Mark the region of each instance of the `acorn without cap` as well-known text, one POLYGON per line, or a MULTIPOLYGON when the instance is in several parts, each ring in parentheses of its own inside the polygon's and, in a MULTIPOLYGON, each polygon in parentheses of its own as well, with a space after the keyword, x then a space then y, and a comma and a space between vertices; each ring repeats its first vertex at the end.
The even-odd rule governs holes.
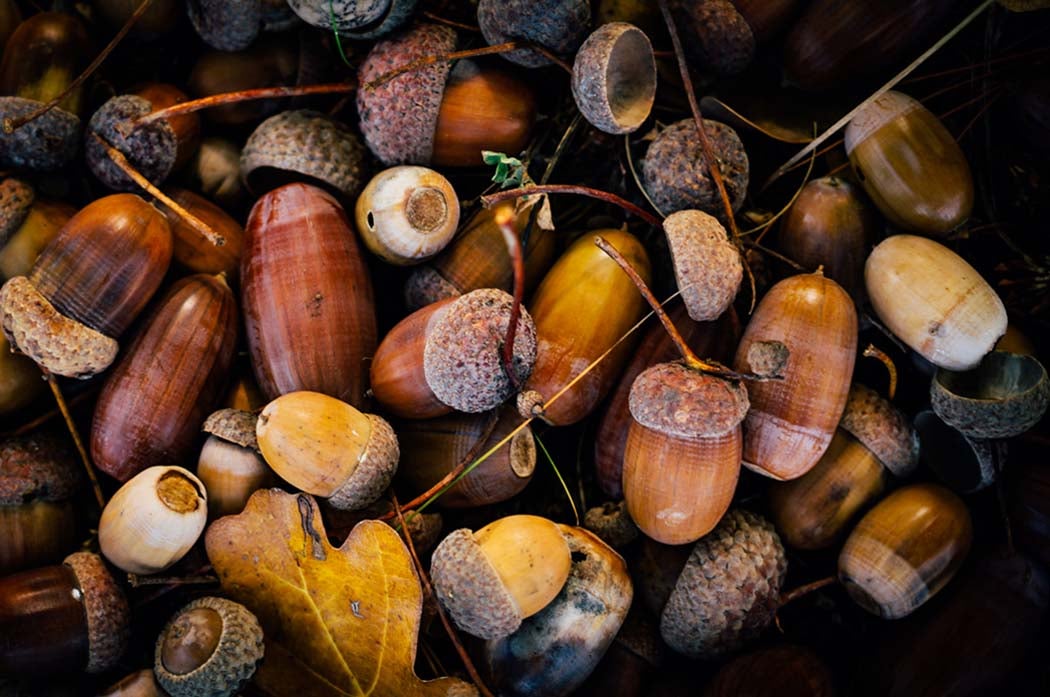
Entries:
POLYGON ((256 435, 256 415, 250 412, 234 409, 222 409, 211 414, 204 423, 202 430, 210 435, 201 450, 196 471, 207 490, 209 514, 213 518, 240 513, 253 492, 272 484, 276 478, 260 453, 256 435))

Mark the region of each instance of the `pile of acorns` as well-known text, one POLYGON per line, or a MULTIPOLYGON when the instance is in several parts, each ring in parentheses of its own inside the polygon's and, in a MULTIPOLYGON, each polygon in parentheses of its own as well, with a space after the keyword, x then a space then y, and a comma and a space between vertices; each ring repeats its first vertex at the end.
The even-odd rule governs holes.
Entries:
MULTIPOLYGON (((409 528, 435 591, 495 695, 862 694, 1033 694, 1050 676, 1027 652, 1046 639, 1050 514, 1045 421, 1050 383, 1029 335, 1045 342, 1048 242, 1000 232, 1036 220, 1040 199, 1003 194, 991 157, 1050 151, 1050 78, 1006 82, 1019 61, 1046 76, 1047 47, 1029 44, 1050 21, 1041 3, 1005 2, 975 14, 948 1, 722 0, 635 2, 628 0, 151 0, 99 0, 44 12, 34 2, 0 1, 0 695, 250 695, 266 632, 250 609, 223 597, 202 545, 210 521, 241 512, 254 491, 273 486, 316 496, 335 539, 360 520, 429 507, 409 528), (985 90, 939 119, 919 73, 890 91, 874 89, 959 22, 964 28, 942 62, 985 49, 981 64, 922 74, 970 77, 943 90, 985 90), (814 136, 787 125, 824 97, 860 107, 803 167, 774 169, 814 136), (1004 94, 1019 117, 1005 147, 962 140, 1004 94), (87 80, 76 79, 125 22, 131 30, 87 80), (991 274, 1023 291, 1008 313, 991 274), (646 325, 648 285, 671 301, 646 325), (684 99, 694 85, 706 119, 684 99), (573 506, 597 503, 574 521, 573 506), (681 80, 679 58, 697 81, 681 80)), ((439 623, 421 629, 451 673, 466 674, 439 623)))

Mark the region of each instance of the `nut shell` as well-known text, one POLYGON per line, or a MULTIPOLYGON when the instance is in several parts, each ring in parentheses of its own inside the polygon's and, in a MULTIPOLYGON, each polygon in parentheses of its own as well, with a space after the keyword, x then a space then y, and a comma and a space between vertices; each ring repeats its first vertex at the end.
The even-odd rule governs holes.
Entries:
POLYGON ((885 467, 898 477, 906 477, 914 471, 918 463, 919 453, 919 442, 918 435, 901 412, 871 389, 855 382, 851 387, 839 427, 850 433, 874 454, 885 467))
POLYGON ((90 673, 104 672, 114 667, 126 649, 130 633, 131 613, 126 599, 120 588, 106 567, 101 557, 93 553, 78 552, 67 556, 63 563, 72 569, 80 588, 87 618, 88 640, 88 659, 86 671, 90 673))
POLYGON ((730 0, 702 0, 685 2, 681 1, 675 3, 675 13, 678 25, 682 28, 687 55, 701 68, 721 76, 735 75, 743 71, 753 60, 756 48, 756 39, 749 24, 730 0))
POLYGON ((729 307, 738 292, 743 276, 743 266, 738 249, 729 240, 725 229, 715 217, 698 210, 680 210, 668 216, 663 225, 674 266, 675 278, 691 319, 698 321, 708 321, 716 319, 729 307))
POLYGON ((258 452, 259 448, 256 433, 257 416, 251 412, 239 409, 225 408, 212 413, 205 421, 202 427, 204 432, 220 437, 224 440, 258 452))
POLYGON ((613 22, 602 26, 591 34, 577 52, 572 71, 572 92, 577 105, 584 117, 598 129, 611 134, 633 133, 646 121, 651 111, 655 96, 657 77, 655 60, 651 43, 645 33, 633 25, 621 22, 613 22))
POLYGON ((702 373, 678 362, 657 364, 643 371, 635 381, 630 392, 629 405, 632 417, 645 427, 681 438, 717 437, 732 431, 744 418, 750 408, 747 391, 739 381, 731 381, 702 373))
POLYGON ((85 139, 85 157, 90 168, 97 178, 113 190, 137 191, 139 187, 110 159, 104 146, 95 135, 100 137, 125 155, 132 166, 151 182, 158 185, 165 180, 174 167, 178 148, 177 137, 170 123, 165 118, 129 129, 130 124, 136 119, 152 112, 154 107, 149 100, 133 95, 121 95, 110 99, 94 113, 88 124, 89 133, 85 139))
MULTIPOLYGON (((79 147, 81 123, 79 118, 61 108, 56 107, 9 134, 0 128, 0 167, 47 172, 58 170, 73 160, 79 147)), ((34 100, 8 96, 0 98, 0 119, 20 119, 36 112, 43 104, 34 100)))
POLYGON ((355 469, 349 478, 330 495, 329 501, 334 507, 346 510, 354 510, 362 508, 377 500, 390 484, 397 467, 399 456, 399 448, 396 435, 390 424, 380 417, 369 414, 368 419, 371 424, 370 434, 355 469))

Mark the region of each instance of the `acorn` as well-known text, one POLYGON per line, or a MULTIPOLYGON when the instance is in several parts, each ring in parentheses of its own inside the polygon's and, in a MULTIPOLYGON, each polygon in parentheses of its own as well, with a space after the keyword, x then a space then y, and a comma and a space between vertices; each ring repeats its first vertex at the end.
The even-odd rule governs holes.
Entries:
POLYGON ((376 336, 375 307, 371 279, 345 212, 332 196, 315 187, 303 184, 290 184, 274 190, 259 199, 249 214, 241 267, 241 304, 244 313, 247 341, 256 380, 266 398, 271 399, 299 389, 321 392, 364 408, 368 379, 367 357, 375 354, 376 336))
POLYGON ((283 395, 272 401, 262 410, 256 426, 256 436, 262 456, 275 473, 293 486, 307 493, 327 498, 335 508, 360 509, 374 502, 390 484, 398 464, 399 450, 395 432, 385 420, 375 415, 362 413, 347 403, 320 393, 301 391, 283 395))
POLYGON ((756 48, 756 39, 750 25, 730 0, 701 0, 697 2, 675 2, 673 6, 677 25, 683 36, 683 42, 689 59, 702 69, 720 76, 736 75, 746 69, 753 59, 756 48))
POLYGON ((222 274, 232 283, 237 279, 244 243, 244 229, 238 222, 221 208, 206 198, 190 190, 177 187, 165 187, 165 193, 176 203, 211 229, 225 241, 221 246, 213 244, 186 222, 185 218, 166 206, 162 208, 171 228, 173 239, 173 260, 191 273, 222 274))
POLYGON ((418 0, 287 0, 291 8, 305 23, 355 39, 367 39, 376 38, 388 34, 403 24, 411 17, 418 0))
POLYGON ((902 93, 889 91, 876 98, 854 116, 845 130, 845 148, 855 175, 881 212, 893 223, 905 229, 943 237, 966 221, 973 207, 974 187, 969 165, 956 140, 933 113, 916 100, 902 93))
POLYGON ((112 161, 105 147, 106 142, 125 155, 131 165, 153 184, 161 184, 174 169, 179 149, 179 136, 172 122, 167 119, 132 125, 139 118, 147 115, 155 110, 153 104, 146 98, 131 94, 112 97, 94 113, 88 124, 88 133, 85 138, 85 158, 93 174, 110 189, 118 190, 137 191, 140 187, 112 161))
POLYGON ((779 532, 790 546, 807 550, 822 549, 832 545, 859 513, 881 495, 891 475, 902 478, 914 472, 919 460, 919 437, 902 413, 872 390, 855 382, 850 390, 843 416, 828 448, 814 467, 801 477, 792 481, 772 483, 769 490, 769 500, 772 519, 779 532))
POLYGON ((187 167, 186 175, 187 183, 195 190, 227 209, 234 210, 239 208, 247 193, 240 177, 240 148, 228 140, 216 137, 205 137, 202 142, 192 161, 187 167))
POLYGON ((373 88, 367 84, 413 61, 454 51, 458 38, 449 27, 421 23, 413 28, 377 43, 359 68, 357 102, 361 131, 370 150, 386 166, 409 164, 440 166, 475 166, 483 164, 481 150, 489 150, 513 154, 525 149, 535 112, 534 96, 523 82, 490 64, 466 60, 458 61, 454 68, 446 61, 404 73, 373 88))
POLYGON ((625 502, 621 500, 616 502, 607 502, 587 510, 584 517, 583 527, 591 532, 608 545, 619 550, 626 547, 639 538, 640 532, 627 510, 625 502))
POLYGON ((99 693, 99 697, 171 697, 163 691, 157 683, 153 669, 142 669, 126 676, 99 693))
MULTIPOLYGON (((245 50, 235 52, 207 51, 198 56, 187 77, 187 90, 196 97, 204 97, 259 88, 295 85, 301 60, 298 45, 278 37, 263 37, 245 50)), ((273 98, 218 105, 203 112, 203 118, 216 125, 237 126, 253 124, 280 111, 282 106, 288 103, 286 99, 273 98)))
MULTIPOLYGON (((77 211, 74 207, 65 202, 43 198, 35 198, 28 207, 19 212, 20 222, 10 230, 6 242, 0 246, 0 277, 6 279, 28 274, 40 253, 77 211)), ((0 239, 5 235, 0 231, 0 239)), ((12 224, 14 219, 8 219, 12 224)))
MULTIPOLYGON (((590 3, 585 0, 479 0, 477 20, 485 41, 491 46, 519 39, 538 44, 555 54, 568 55, 576 51, 585 38, 591 24, 590 3)), ((532 68, 550 65, 551 61, 540 53, 530 49, 521 49, 500 55, 508 60, 523 66, 532 68)))
POLYGON ((237 51, 247 48, 254 42, 262 27, 263 17, 263 3, 258 0, 189 0, 186 4, 187 13, 194 28, 203 41, 213 48, 224 51, 237 51))
POLYGON ((865 284, 873 308, 878 317, 892 333, 924 358, 938 367, 955 371, 967 370, 976 366, 1006 331, 1007 315, 999 296, 974 268, 950 249, 930 239, 909 235, 894 235, 876 246, 865 263, 865 284))
POLYGON ((2 0, 0 3, 0 49, 3 49, 6 42, 17 27, 22 21, 21 13, 17 5, 14 0, 2 0))
POLYGON ((355 207, 355 219, 357 231, 368 249, 385 261, 397 265, 409 265, 421 263, 439 253, 447 245, 458 228, 460 209, 458 197, 450 182, 436 171, 420 166, 398 166, 384 170, 371 179, 358 198, 355 207))
POLYGON ((256 433, 256 416, 251 412, 234 409, 222 409, 211 414, 204 423, 202 430, 209 434, 199 456, 196 472, 208 491, 209 515, 214 518, 241 513, 253 491, 273 485, 276 478, 260 453, 256 433))
POLYGON ((529 515, 515 515, 496 520, 474 533, 464 528, 450 533, 433 552, 430 573, 438 599, 461 630, 483 639, 497 639, 511 634, 521 626, 522 620, 536 614, 557 597, 569 576, 572 568, 570 548, 559 526, 545 518, 529 515))
POLYGON ((127 481, 111 498, 102 512, 98 531, 101 553, 113 564, 125 571, 137 574, 153 574, 172 566, 188 552, 203 532, 207 519, 207 495, 203 483, 194 475, 181 467, 158 466, 147 468, 127 481))
POLYGON ((692 658, 715 658, 737 649, 758 635, 772 623, 787 565, 784 550, 772 525, 760 516, 742 509, 730 511, 714 530, 695 544, 661 613, 660 631, 664 641, 676 651, 692 658))
POLYGON ((506 374, 503 359, 503 345, 514 299, 502 290, 480 289, 457 298, 438 302, 419 310, 398 323, 381 342, 372 360, 370 376, 374 398, 390 413, 403 418, 432 418, 456 410, 473 413, 491 410, 507 400, 529 377, 537 358, 537 329, 531 316, 522 308, 517 323, 513 349, 514 381, 506 374))
POLYGON ((910 614, 941 590, 958 571, 969 550, 973 535, 971 518, 966 506, 957 496, 941 486, 930 484, 914 484, 897 490, 878 504, 862 518, 847 540, 839 556, 839 578, 854 601, 867 611, 885 619, 896 619, 910 614))
POLYGON ((832 671, 818 655, 805 647, 789 644, 783 644, 766 648, 737 657, 722 667, 707 686, 703 697, 833 697, 836 693, 832 671))
POLYGON ((282 112, 269 118, 258 126, 245 144, 241 154, 241 175, 248 188, 258 194, 262 194, 290 181, 302 181, 320 186, 349 200, 359 191, 364 182, 364 150, 357 135, 347 126, 319 112, 304 109, 282 112))
POLYGON ((521 626, 512 634, 485 642, 483 654, 484 665, 500 695, 519 696, 542 694, 549 697, 562 697, 573 693, 594 670, 612 643, 625 619, 633 598, 633 587, 625 561, 612 549, 591 533, 578 527, 558 525, 570 550, 571 566, 569 574, 557 596, 539 612, 523 620, 521 626))
POLYGON ((128 604, 121 589, 99 556, 88 552, 77 552, 66 557, 61 565, 43 567, 0 578, 0 674, 37 676, 68 671, 103 673, 115 667, 127 647, 131 619, 128 604))
POLYGON ((234 296, 222 277, 201 274, 182 279, 174 284, 146 319, 137 336, 108 377, 98 398, 91 430, 91 458, 97 468, 123 483, 149 466, 185 464, 193 450, 201 424, 220 399, 236 347, 238 321, 234 296))
POLYGON ((39 367, 29 358, 14 351, 5 336, 0 333, 0 415, 12 414, 31 404, 48 391, 46 382, 42 380, 39 367))
POLYGON ((743 277, 743 267, 738 249, 728 238, 726 230, 715 217, 698 210, 682 210, 671 214, 664 221, 663 226, 674 267, 676 281, 691 319, 699 322, 715 320, 725 312, 735 297, 743 277))
POLYGON ((75 453, 64 440, 53 433, 36 431, 28 435, 0 440, 0 575, 57 562, 72 549, 76 547, 77 535, 75 496, 83 478, 75 453))
POLYGON ((136 195, 118 194, 96 200, 78 212, 40 254, 28 276, 11 278, 0 290, 0 312, 4 332, 13 347, 31 357, 40 367, 61 376, 85 378, 105 370, 113 361, 119 348, 116 340, 144 308, 163 278, 171 257, 172 242, 169 226, 161 213, 136 195))
POLYGON ((194 600, 183 607, 171 618, 158 637, 155 650, 154 673, 159 684, 172 697, 231 697, 253 675, 264 654, 263 631, 256 616, 241 604, 222 598, 210 596, 194 600))
MULTIPOLYGON (((79 74, 86 68, 92 57, 92 42, 84 21, 77 14, 51 11, 37 13, 22 21, 7 41, 0 66, 0 94, 11 95, 36 102, 38 107, 60 96, 79 74)), ((82 85, 74 89, 59 102, 58 108, 72 116, 79 116, 86 89, 82 85)))
POLYGON ((0 181, 0 246, 4 246, 12 235, 20 228, 32 207, 35 199, 35 191, 29 183, 14 177, 8 177, 0 181))
POLYGON ((620 21, 603 25, 589 36, 577 52, 572 71, 572 91, 577 106, 586 119, 599 130, 612 134, 634 133, 648 118, 655 98, 657 78, 655 59, 650 41, 644 32, 632 25, 620 21))
POLYGON ((738 372, 747 371, 749 355, 755 342, 781 341, 791 353, 781 379, 746 383, 752 406, 744 423, 743 465, 754 471, 777 480, 789 480, 802 476, 818 462, 830 443, 845 408, 854 366, 857 338, 857 316, 852 300, 838 284, 818 273, 796 275, 779 282, 763 297, 744 331, 733 365, 738 372))
MULTIPOLYGON (((174 115, 165 119, 176 135, 176 152, 173 170, 181 170, 192 158, 199 146, 201 129, 200 116, 195 112, 174 115)), ((190 100, 188 95, 173 85, 159 82, 152 82, 138 87, 131 93, 147 100, 151 105, 153 111, 164 109, 190 100)))
MULTIPOLYGON (((647 191, 660 212, 668 214, 685 209, 698 209, 723 219, 725 212, 719 193, 711 179, 694 121, 689 118, 674 123, 661 131, 651 143, 642 166, 642 177, 647 191)), ((720 122, 706 119, 705 132, 715 154, 733 210, 737 212, 743 204, 749 181, 749 162, 741 140, 732 128, 720 122)))
MULTIPOLYGON (((175 27, 180 17, 180 11, 178 0, 154 0, 130 28, 131 35, 146 40, 151 40, 169 32, 175 27)), ((92 4, 105 21, 115 29, 123 26, 135 12, 139 4, 136 0, 95 0, 92 4)))

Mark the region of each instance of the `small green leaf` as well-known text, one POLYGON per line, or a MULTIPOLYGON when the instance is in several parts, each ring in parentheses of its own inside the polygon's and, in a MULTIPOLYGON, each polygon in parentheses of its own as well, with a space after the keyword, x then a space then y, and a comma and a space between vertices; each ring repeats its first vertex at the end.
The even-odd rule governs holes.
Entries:
POLYGON ((496 166, 492 181, 501 185, 505 189, 520 186, 527 175, 525 168, 520 159, 508 156, 503 153, 482 150, 484 164, 496 166))

